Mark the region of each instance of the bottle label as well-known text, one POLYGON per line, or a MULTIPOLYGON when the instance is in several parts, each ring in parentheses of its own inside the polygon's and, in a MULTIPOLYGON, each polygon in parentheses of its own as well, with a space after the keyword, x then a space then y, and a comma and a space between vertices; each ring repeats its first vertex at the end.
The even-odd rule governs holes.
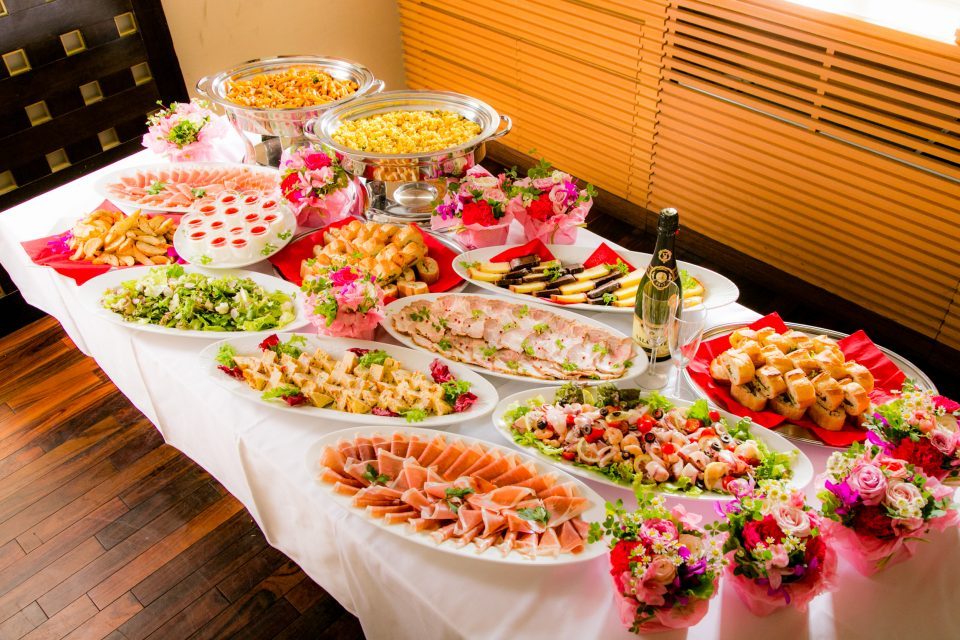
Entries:
POLYGON ((649 267, 648 276, 652 286, 659 290, 665 289, 677 277, 674 269, 661 265, 649 267))
POLYGON ((672 251, 668 249, 663 249, 658 252, 658 257, 661 262, 665 262, 669 261, 672 255, 672 251))
POLYGON ((669 354, 669 346, 665 340, 659 346, 655 354, 651 354, 652 345, 651 345, 643 323, 641 319, 635 315, 633 321, 633 326, 632 337, 635 343, 643 349, 647 354, 656 359, 665 359, 669 354))

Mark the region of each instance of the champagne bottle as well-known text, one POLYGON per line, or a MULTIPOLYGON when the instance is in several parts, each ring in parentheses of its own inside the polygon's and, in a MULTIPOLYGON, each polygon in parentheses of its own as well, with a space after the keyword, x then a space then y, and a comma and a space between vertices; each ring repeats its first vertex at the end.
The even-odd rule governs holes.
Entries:
POLYGON ((682 292, 674 249, 675 239, 679 226, 679 218, 677 210, 673 208, 665 208, 660 211, 658 224, 656 245, 650 262, 644 275, 638 286, 633 325, 633 339, 647 354, 652 359, 659 361, 669 358, 669 346, 664 339, 654 353, 642 320, 642 304, 643 292, 647 286, 650 282, 655 291, 660 291, 666 296, 666 289, 672 281, 676 284, 678 297, 677 316, 681 313, 682 301, 682 292))

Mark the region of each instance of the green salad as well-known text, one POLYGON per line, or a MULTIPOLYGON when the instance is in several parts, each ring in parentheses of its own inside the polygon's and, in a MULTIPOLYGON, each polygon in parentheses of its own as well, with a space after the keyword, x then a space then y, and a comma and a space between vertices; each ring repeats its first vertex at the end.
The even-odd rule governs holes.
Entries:
POLYGON ((702 399, 685 408, 678 407, 657 392, 643 393, 636 389, 621 389, 612 384, 585 387, 571 383, 560 388, 550 402, 539 396, 510 407, 503 417, 503 422, 517 443, 551 457, 597 473, 620 485, 637 487, 652 486, 665 491, 694 495, 708 491, 733 494, 764 479, 782 480, 791 477, 795 452, 772 452, 763 440, 752 437, 750 419, 741 419, 732 425, 702 399))
POLYGON ((235 331, 260 331, 283 327, 295 319, 295 307, 293 297, 281 291, 269 292, 251 279, 232 276, 212 276, 194 272, 186 272, 181 265, 154 268, 143 278, 123 282, 117 287, 105 291, 100 303, 103 307, 121 316, 127 321, 185 330, 230 332, 235 331))

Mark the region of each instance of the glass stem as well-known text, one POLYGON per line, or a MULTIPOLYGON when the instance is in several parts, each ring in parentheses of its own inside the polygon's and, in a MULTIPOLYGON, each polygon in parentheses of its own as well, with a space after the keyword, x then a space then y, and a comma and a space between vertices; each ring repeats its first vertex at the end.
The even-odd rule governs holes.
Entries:
POLYGON ((682 373, 683 368, 681 359, 678 359, 677 365, 675 386, 675 390, 674 397, 679 399, 680 387, 680 380, 682 373))

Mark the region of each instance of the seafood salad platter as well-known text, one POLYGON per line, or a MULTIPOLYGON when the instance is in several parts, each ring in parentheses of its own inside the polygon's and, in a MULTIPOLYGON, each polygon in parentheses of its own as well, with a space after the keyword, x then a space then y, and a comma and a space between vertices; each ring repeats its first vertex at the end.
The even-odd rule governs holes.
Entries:
POLYGON ((403 344, 438 354, 466 364, 476 371, 512 380, 527 381, 533 379, 558 384, 572 380, 624 380, 638 375, 645 369, 647 361, 643 352, 637 349, 631 339, 600 322, 571 312, 530 303, 512 302, 501 297, 469 294, 429 294, 396 300, 386 307, 385 330, 403 344))
POLYGON ((703 399, 693 402, 667 398, 655 392, 646 393, 622 384, 582 385, 570 383, 558 389, 546 387, 517 393, 502 400, 494 413, 494 424, 501 435, 534 455, 573 474, 632 491, 636 486, 647 486, 657 491, 701 499, 730 499, 738 491, 755 486, 760 480, 784 480, 801 489, 814 478, 810 459, 780 435, 725 412, 711 409, 703 399))

